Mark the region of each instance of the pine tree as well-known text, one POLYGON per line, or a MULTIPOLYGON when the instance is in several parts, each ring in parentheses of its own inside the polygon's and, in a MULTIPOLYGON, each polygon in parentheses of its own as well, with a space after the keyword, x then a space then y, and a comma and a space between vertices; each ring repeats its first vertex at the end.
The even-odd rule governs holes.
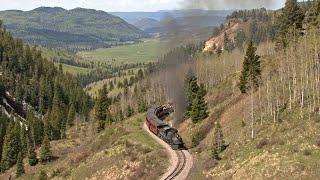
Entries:
POLYGON ((276 49, 279 50, 285 49, 288 45, 288 44, 291 38, 292 39, 296 40, 296 38, 293 38, 299 36, 302 32, 304 16, 304 14, 302 10, 299 6, 297 2, 297 0, 287 0, 285 4, 285 6, 282 10, 282 14, 281 15, 278 19, 278 28, 279 28, 278 32, 276 45, 276 49))
MULTIPOLYGON (((44 115, 43 120, 43 137, 46 135, 47 135, 50 140, 50 137, 52 137, 52 130, 49 117, 50 115, 50 111, 49 111, 44 115)), ((43 140, 43 139, 42 137, 42 142, 43 140)))
POLYGON ((144 74, 142 70, 143 69, 140 69, 138 70, 137 79, 140 80, 144 78, 144 74))
POLYGON ((141 113, 146 111, 147 109, 147 107, 145 99, 140 95, 138 98, 138 112, 141 113))
POLYGON ((319 24, 318 17, 320 17, 320 1, 318 0, 319 1, 314 1, 309 9, 306 14, 305 21, 306 23, 312 25, 310 26, 317 27, 319 24))
POLYGON ((213 147, 212 152, 212 158, 216 160, 220 160, 219 153, 217 151, 216 147, 213 147))
POLYGON ((207 105, 204 98, 206 94, 205 88, 204 88, 203 84, 201 84, 199 89, 198 90, 196 97, 193 101, 192 105, 191 118, 193 123, 197 123, 202 120, 208 117, 207 106, 207 105))
POLYGON ((45 171, 43 170, 41 170, 38 177, 38 180, 47 180, 48 178, 48 177, 45 171))
POLYGON ((40 113, 44 114, 48 107, 47 90, 47 84, 45 79, 42 75, 40 79, 39 96, 39 109, 40 113))
POLYGON ((115 88, 114 87, 113 81, 110 81, 109 86, 109 91, 111 91, 115 88))
POLYGON ((68 116, 67 121, 67 123, 69 127, 73 126, 74 122, 74 119, 76 115, 76 110, 73 103, 72 103, 69 108, 68 116))
POLYGON ((0 172, 1 170, 1 164, 2 156, 4 141, 6 133, 8 121, 6 117, 5 117, 0 114, 0 172))
POLYGON ((134 109, 129 105, 128 104, 126 116, 129 118, 130 117, 134 114, 134 109))
POLYGON ((31 132, 30 131, 30 130, 27 131, 28 137, 28 161, 30 166, 35 166, 38 162, 37 156, 35 150, 35 144, 33 136, 31 132))
POLYGON ((28 112, 27 117, 28 124, 28 128, 32 131, 32 135, 35 143, 37 145, 41 145, 43 138, 43 130, 44 126, 42 121, 33 117, 33 114, 30 112, 28 112))
POLYGON ((215 127, 214 142, 214 146, 216 150, 217 153, 221 153, 225 148, 225 143, 224 141, 223 134, 220 123, 218 122, 217 121, 215 127))
POLYGON ((226 33, 224 33, 224 42, 223 40, 224 45, 224 49, 229 52, 231 52, 234 48, 234 43, 231 41, 226 33))
POLYGON ((256 55, 256 47, 253 46, 253 42, 251 41, 250 41, 247 49, 246 54, 244 59, 242 72, 240 78, 240 83, 239 87, 242 93, 246 93, 250 88, 256 88, 259 86, 259 82, 261 78, 261 71, 260 60, 260 56, 256 55))
POLYGON ((50 142, 47 136, 45 136, 42 144, 40 150, 40 161, 41 163, 45 163, 51 160, 52 158, 52 154, 50 148, 50 142))
POLYGON ((99 92, 98 98, 97 98, 95 106, 95 118, 98 122, 98 124, 97 131, 100 132, 105 129, 105 126, 106 114, 108 110, 110 104, 110 100, 108 97, 108 93, 107 88, 105 85, 99 92))
POLYGON ((117 111, 116 117, 117 121, 123 121, 124 119, 124 117, 122 109, 121 109, 117 111))
POLYGON ((1 164, 1 168, 2 170, 6 170, 13 166, 17 161, 17 157, 20 150, 20 125, 18 120, 14 123, 11 122, 8 129, 7 129, 3 147, 2 157, 1 164))
POLYGON ((18 154, 18 157, 16 171, 16 177, 20 177, 21 175, 25 173, 23 161, 23 156, 21 152, 18 154))
POLYGON ((23 125, 21 129, 20 136, 20 140, 21 144, 20 142, 21 147, 20 148, 20 153, 21 151, 23 158, 26 154, 27 150, 27 138, 26 127, 23 125))
POLYGON ((105 124, 106 123, 108 125, 110 125, 113 121, 113 119, 109 110, 108 110, 106 114, 105 124))
POLYGON ((197 82, 197 78, 194 74, 191 69, 187 73, 185 81, 186 87, 186 98, 187 102, 185 114, 185 118, 186 116, 187 118, 191 116, 192 107, 193 103, 196 98, 199 87, 197 82))
POLYGON ((240 49, 242 52, 244 48, 243 46, 245 42, 247 37, 246 36, 245 32, 242 30, 238 32, 237 33, 237 34, 235 38, 236 47, 240 49))
POLYGON ((222 53, 222 50, 221 46, 218 46, 216 50, 216 54, 217 54, 219 58, 222 53))
POLYGON ((61 139, 63 135, 63 131, 65 131, 64 126, 65 118, 64 105, 62 99, 62 90, 59 84, 59 82, 58 78, 56 78, 54 88, 55 88, 54 92, 53 103, 50 115, 52 132, 52 137, 50 137, 50 139, 57 140, 57 139, 61 139))

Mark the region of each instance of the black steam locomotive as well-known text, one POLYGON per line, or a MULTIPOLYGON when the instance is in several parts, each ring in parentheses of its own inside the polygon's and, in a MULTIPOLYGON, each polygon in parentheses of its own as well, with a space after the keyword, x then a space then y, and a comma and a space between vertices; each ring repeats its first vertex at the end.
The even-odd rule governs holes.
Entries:
POLYGON ((171 127, 163 121, 170 113, 174 112, 174 108, 172 104, 167 104, 169 105, 164 105, 157 107, 153 107, 148 110, 146 119, 146 123, 151 132, 152 132, 171 146, 173 150, 184 149, 184 143, 182 139, 178 134, 178 130, 174 128, 171 127))

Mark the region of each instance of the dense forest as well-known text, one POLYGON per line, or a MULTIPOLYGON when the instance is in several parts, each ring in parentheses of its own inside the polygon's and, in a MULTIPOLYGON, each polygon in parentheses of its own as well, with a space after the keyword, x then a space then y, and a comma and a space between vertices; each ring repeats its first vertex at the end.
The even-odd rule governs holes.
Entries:
POLYGON ((0 18, 4 19, 8 30, 12 32, 15 37, 21 38, 24 42, 50 48, 60 48, 71 51, 86 50, 108 47, 115 45, 122 44, 129 41, 139 41, 140 38, 149 37, 143 31, 129 24, 120 18, 109 14, 105 12, 88 9, 79 8, 71 10, 67 10, 60 8, 41 7, 30 11, 4 11, 0 12, 0 18))
POLYGON ((50 153, 48 150, 48 141, 65 138, 66 129, 74 124, 74 120, 76 116, 86 118, 91 107, 91 101, 90 97, 86 95, 76 78, 68 74, 64 74, 61 65, 57 70, 53 63, 43 58, 40 51, 35 47, 31 47, 24 44, 21 40, 13 38, 12 36, 6 29, 1 20, 0 25, 0 97, 1 101, 0 105, 1 109, 0 122, 0 147, 1 171, 5 171, 17 163, 21 163, 21 159, 27 156, 29 160, 29 165, 35 165, 38 161, 35 155, 35 149, 41 146, 44 154, 40 155, 39 161, 42 162, 51 160, 50 153), (13 98, 15 104, 22 104, 24 111, 26 111, 26 117, 18 116, 13 110, 10 114, 4 107, 9 97, 13 98))

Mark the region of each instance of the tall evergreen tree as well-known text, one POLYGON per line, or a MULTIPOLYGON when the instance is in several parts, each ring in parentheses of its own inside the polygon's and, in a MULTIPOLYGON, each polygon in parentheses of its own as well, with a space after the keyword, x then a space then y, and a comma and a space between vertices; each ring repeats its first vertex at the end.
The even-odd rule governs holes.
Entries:
POLYGON ((240 78, 240 83, 239 87, 242 93, 246 93, 250 88, 254 88, 253 89, 259 86, 259 84, 261 77, 261 73, 260 56, 256 55, 256 46, 255 48, 252 41, 250 41, 248 47, 246 51, 246 54, 244 59, 242 72, 240 78))
POLYGON ((27 115, 28 127, 31 131, 31 133, 33 137, 35 145, 41 145, 43 138, 43 130, 44 126, 42 121, 38 119, 35 118, 31 112, 28 112, 27 115))
POLYGON ((123 121, 124 119, 124 117, 122 109, 120 109, 117 114, 117 117, 118 121, 123 121))
POLYGON ((237 33, 237 34, 235 38, 235 43, 237 48, 239 48, 242 52, 244 49, 244 47, 243 47, 247 37, 244 31, 242 30, 238 32, 237 33))
POLYGON ((2 153, 4 142, 7 128, 8 128, 7 126, 8 122, 7 118, 3 116, 0 113, 0 170, 1 172, 1 167, 2 153))
POLYGON ((217 153, 221 153, 225 148, 225 142, 223 136, 222 128, 221 127, 220 122, 216 122, 215 127, 214 142, 214 146, 217 152, 217 153))
POLYGON ((14 164, 9 157, 11 153, 11 149, 10 145, 13 140, 13 132, 14 124, 11 122, 10 122, 6 130, 6 134, 4 138, 2 150, 1 168, 2 171, 4 171, 10 168, 10 166, 14 164))
POLYGON ((65 132, 64 126, 65 120, 65 114, 64 110, 65 106, 64 106, 62 98, 63 94, 62 95, 62 90, 59 84, 59 80, 60 79, 56 78, 54 88, 54 93, 52 109, 50 115, 52 131, 52 137, 49 138, 55 140, 62 138, 63 134, 64 130, 65 132))
POLYGON ((278 29, 279 27, 277 38, 276 47, 278 51, 287 47, 290 40, 291 39, 292 39, 296 40, 298 36, 302 33, 304 14, 302 10, 298 4, 297 0, 287 0, 285 4, 285 6, 282 10, 282 14, 281 15, 278 19, 278 29))
POLYGON ((38 162, 37 156, 35 150, 35 139, 34 141, 33 135, 30 129, 27 131, 28 143, 28 162, 30 166, 35 166, 38 162))
POLYGON ((140 69, 138 70, 137 79, 140 80, 144 78, 144 74, 142 69, 140 69))
POLYGON ((21 128, 20 137, 20 152, 21 152, 23 157, 25 157, 27 150, 27 138, 26 127, 24 124, 21 128))
POLYGON ((219 58, 222 53, 222 49, 221 46, 218 46, 216 49, 216 53, 218 56, 219 58))
POLYGON ((52 158, 52 154, 50 148, 50 142, 47 136, 45 136, 42 144, 40 150, 40 161, 41 163, 45 163, 51 160, 52 158))
POLYGON ((23 155, 21 151, 18 155, 17 165, 16 170, 16 177, 20 177, 21 175, 25 173, 23 161, 23 155))
POLYGON ((127 107, 127 111, 126 115, 127 117, 131 117, 134 113, 134 109, 129 105, 127 107))
POLYGON ((74 104, 72 103, 69 108, 69 109, 67 120, 68 127, 69 125, 70 127, 73 126, 74 122, 74 119, 76 115, 76 110, 74 104))
POLYGON ((309 9, 306 14, 305 21, 308 25, 309 24, 314 27, 318 27, 319 23, 320 11, 320 2, 319 0, 317 1, 313 1, 313 2, 310 8, 309 9))
POLYGON ((147 109, 147 105, 145 100, 143 96, 140 95, 138 98, 138 112, 141 113, 146 111, 147 109))
POLYGON ((20 125, 17 119, 16 123, 13 123, 11 122, 8 129, 7 129, 3 147, 2 158, 1 164, 1 168, 2 170, 6 170, 13 166, 17 161, 17 157, 20 150, 20 125))
POLYGON ((108 125, 110 125, 113 121, 113 119, 109 110, 107 110, 105 123, 108 125))
POLYGON ((220 160, 219 153, 217 152, 217 148, 214 146, 212 150, 212 158, 216 160, 220 160))
POLYGON ((95 118, 98 122, 98 129, 97 127, 98 132, 100 132, 105 129, 105 122, 108 109, 110 105, 110 100, 108 97, 108 93, 107 88, 105 85, 99 92, 98 98, 97 98, 95 106, 95 118))
POLYGON ((190 113, 191 117, 193 123, 197 123, 202 120, 208 117, 207 106, 207 105, 204 98, 206 94, 206 91, 203 85, 204 84, 201 84, 199 89, 198 90, 196 97, 193 101, 192 106, 191 115, 190 113))
POLYGON ((226 33, 224 33, 224 41, 223 42, 224 46, 224 50, 227 50, 225 51, 231 52, 234 48, 235 47, 233 41, 232 43, 232 39, 231 41, 226 33))
POLYGON ((187 117, 187 118, 191 116, 192 106, 193 102, 196 98, 199 87, 197 82, 197 78, 194 74, 191 69, 187 73, 185 81, 186 91, 186 98, 187 104, 186 106, 185 117, 187 117))

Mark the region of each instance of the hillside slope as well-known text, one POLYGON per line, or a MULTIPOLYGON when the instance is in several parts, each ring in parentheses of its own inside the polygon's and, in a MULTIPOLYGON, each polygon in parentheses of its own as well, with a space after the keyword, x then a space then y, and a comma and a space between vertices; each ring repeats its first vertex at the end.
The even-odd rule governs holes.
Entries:
MULTIPOLYGON (((78 124, 67 131, 67 139, 51 142, 53 156, 57 157, 56 160, 42 165, 32 166, 25 164, 25 168, 26 174, 18 179, 38 179, 40 170, 44 171, 50 179, 77 179, 81 180, 108 179, 112 180, 123 179, 150 179, 150 177, 158 177, 165 172, 168 158, 164 149, 145 132, 142 127, 144 115, 139 114, 120 123, 115 123, 108 126, 108 130, 98 135, 95 130, 96 123, 92 121, 78 124)), ((0 174, 0 179, 8 179, 9 175, 15 173, 15 167, 9 170, 0 174)))
POLYGON ((114 44, 129 41, 134 41, 147 36, 144 32, 126 22, 120 18, 102 11, 78 8, 70 10, 66 10, 62 8, 57 8, 42 7, 29 11, 19 11, 13 10, 0 12, 0 19, 4 19, 8 30, 13 33, 14 37, 20 38, 25 42, 32 44, 38 44, 47 47, 57 47, 73 49, 84 49, 102 47, 107 47, 114 44))

